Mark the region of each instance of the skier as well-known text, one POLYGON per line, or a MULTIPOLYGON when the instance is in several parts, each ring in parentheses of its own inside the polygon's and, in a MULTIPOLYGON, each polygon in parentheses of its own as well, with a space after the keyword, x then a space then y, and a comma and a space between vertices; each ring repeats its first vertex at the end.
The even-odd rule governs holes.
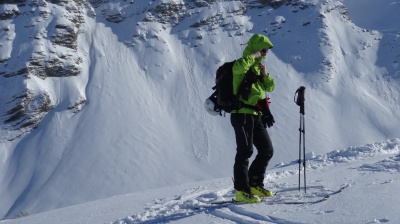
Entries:
POLYGON ((239 94, 239 101, 251 107, 245 107, 232 111, 230 119, 235 133, 237 149, 234 166, 234 187, 236 191, 236 201, 252 203, 256 202, 260 202, 260 197, 272 196, 272 192, 264 188, 263 182, 266 169, 269 162, 273 155, 273 146, 266 127, 271 127, 275 121, 269 109, 268 98, 265 97, 265 92, 273 92, 275 84, 273 78, 267 71, 265 66, 262 62, 268 51, 274 46, 266 36, 259 34, 255 34, 249 40, 248 44, 243 52, 242 58, 237 60, 234 65, 232 70, 233 74, 233 92, 235 95, 239 94), (249 159, 253 152, 253 143, 258 152, 256 157, 249 167, 249 159))

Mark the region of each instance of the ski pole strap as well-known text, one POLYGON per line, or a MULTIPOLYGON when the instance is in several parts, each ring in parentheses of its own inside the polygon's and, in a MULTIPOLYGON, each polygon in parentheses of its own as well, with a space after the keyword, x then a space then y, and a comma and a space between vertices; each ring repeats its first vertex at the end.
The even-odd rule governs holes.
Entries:
POLYGON ((305 93, 305 88, 306 87, 302 86, 300 87, 296 90, 294 98, 295 102, 299 107, 300 105, 300 113, 304 115, 305 113, 304 109, 305 93), (297 95, 297 100, 296 97, 296 93, 297 95))

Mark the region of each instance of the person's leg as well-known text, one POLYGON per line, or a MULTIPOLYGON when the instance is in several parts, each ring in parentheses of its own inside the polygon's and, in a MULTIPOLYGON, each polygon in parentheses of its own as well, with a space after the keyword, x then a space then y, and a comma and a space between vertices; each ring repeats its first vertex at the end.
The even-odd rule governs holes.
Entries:
POLYGON ((269 135, 267 131, 263 126, 260 118, 256 118, 254 122, 253 137, 253 142, 258 152, 256 158, 252 163, 249 169, 248 173, 249 183, 251 187, 263 186, 263 182, 265 173, 269 162, 273 155, 273 148, 271 140, 269 135))
POLYGON ((249 159, 253 152, 253 140, 253 132, 252 134, 253 126, 253 116, 244 114, 231 114, 231 123, 234 129, 236 139, 237 149, 234 166, 234 188, 237 190, 246 192, 251 193, 249 184, 248 171, 249 159))

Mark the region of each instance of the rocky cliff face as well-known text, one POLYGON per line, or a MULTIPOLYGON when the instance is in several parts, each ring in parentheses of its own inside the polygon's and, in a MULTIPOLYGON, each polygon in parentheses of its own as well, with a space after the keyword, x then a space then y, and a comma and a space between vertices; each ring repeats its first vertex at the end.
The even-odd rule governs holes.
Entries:
POLYGON ((41 91, 34 91, 29 87, 35 85, 36 79, 44 80, 50 77, 58 78, 76 76, 81 72, 81 65, 82 59, 77 55, 78 33, 80 26, 84 21, 84 1, 53 0, 49 2, 41 1, 6 0, 0 2, 0 29, 2 30, 0 46, 0 74, 5 87, 1 89, 3 99, 6 103, 2 110, 2 117, 3 129, 17 132, 7 138, 11 140, 35 128, 46 114, 55 106, 51 99, 49 91, 45 89, 41 91))

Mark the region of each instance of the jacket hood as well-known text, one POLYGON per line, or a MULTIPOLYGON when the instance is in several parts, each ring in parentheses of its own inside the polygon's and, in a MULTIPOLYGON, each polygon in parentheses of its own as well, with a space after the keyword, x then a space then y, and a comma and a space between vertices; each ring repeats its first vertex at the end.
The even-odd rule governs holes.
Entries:
POLYGON ((267 49, 273 48, 273 45, 269 39, 269 38, 261 34, 255 34, 249 39, 247 47, 244 49, 243 56, 251 55, 253 53, 257 51, 260 51, 265 48, 269 48, 267 49))

